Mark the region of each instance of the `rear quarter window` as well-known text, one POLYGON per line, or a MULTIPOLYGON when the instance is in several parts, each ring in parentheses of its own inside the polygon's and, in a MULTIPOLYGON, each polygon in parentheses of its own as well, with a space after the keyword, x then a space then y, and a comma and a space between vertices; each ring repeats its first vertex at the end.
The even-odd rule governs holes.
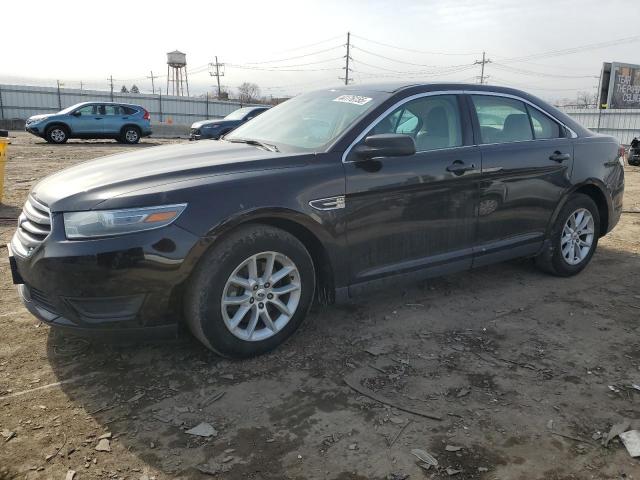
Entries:
POLYGON ((559 124, 540 111, 527 105, 528 110, 533 128, 535 139, 549 139, 558 138, 563 136, 563 130, 561 129, 559 124))
POLYGON ((121 106, 121 107, 126 115, 132 115, 138 112, 139 111, 135 109, 130 107, 125 106, 121 106))

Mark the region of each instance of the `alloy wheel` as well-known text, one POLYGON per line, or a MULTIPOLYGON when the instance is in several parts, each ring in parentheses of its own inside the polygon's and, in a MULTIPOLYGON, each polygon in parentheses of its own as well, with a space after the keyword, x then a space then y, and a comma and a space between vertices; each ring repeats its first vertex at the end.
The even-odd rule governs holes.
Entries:
POLYGON ((577 265, 587 258, 593 246, 594 236, 594 221, 593 216, 589 210, 581 208, 572 213, 568 218, 563 229, 560 241, 562 254, 565 261, 570 265, 577 265))
POLYGON ((138 137, 138 132, 132 129, 131 129, 126 131, 125 136, 126 140, 130 143, 133 143, 137 141, 138 137))
POLYGON ((238 265, 229 277, 224 287, 221 301, 222 317, 227 328, 235 336, 246 341, 260 341, 269 338, 283 330, 294 315, 299 305, 301 294, 301 281, 298 269, 293 261, 281 252, 265 251, 251 256, 238 265))
POLYGON ((64 141, 66 137, 66 133, 62 129, 58 128, 55 128, 51 131, 50 136, 56 143, 60 143, 64 141))

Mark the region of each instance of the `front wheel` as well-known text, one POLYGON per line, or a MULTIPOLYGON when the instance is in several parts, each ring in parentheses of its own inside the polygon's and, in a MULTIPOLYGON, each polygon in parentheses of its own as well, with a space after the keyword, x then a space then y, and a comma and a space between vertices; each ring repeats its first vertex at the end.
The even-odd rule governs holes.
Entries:
POLYGON ((583 270, 590 261, 596 249, 600 232, 600 220, 598 208, 595 203, 589 196, 582 194, 574 194, 568 200, 557 217, 550 236, 551 248, 537 257, 537 264, 544 270, 557 276, 572 276, 583 270))
POLYGON ((238 229, 205 254, 189 282, 185 297, 185 318, 192 333, 208 348, 225 357, 243 358, 262 354, 278 346, 296 330, 304 319, 310 306, 315 288, 315 272, 311 257, 302 243, 286 231, 265 225, 251 225, 238 229))
POLYGON ((50 128, 46 131, 45 138, 47 142, 57 144, 62 144, 68 141, 68 132, 66 128, 61 126, 55 126, 50 128))

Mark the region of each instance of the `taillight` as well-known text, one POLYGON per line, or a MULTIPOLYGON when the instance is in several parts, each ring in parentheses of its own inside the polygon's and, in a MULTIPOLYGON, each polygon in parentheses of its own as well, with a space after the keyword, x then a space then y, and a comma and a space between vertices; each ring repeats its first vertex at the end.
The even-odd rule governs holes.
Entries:
POLYGON ((144 110, 144 112, 143 119, 146 120, 150 120, 150 113, 146 110, 144 110))

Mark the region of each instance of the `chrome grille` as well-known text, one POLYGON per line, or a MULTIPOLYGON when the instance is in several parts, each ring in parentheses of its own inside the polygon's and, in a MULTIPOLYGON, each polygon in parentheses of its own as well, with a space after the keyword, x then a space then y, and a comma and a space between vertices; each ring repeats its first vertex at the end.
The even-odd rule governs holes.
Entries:
POLYGON ((35 199, 32 194, 30 195, 18 220, 18 227, 16 236, 22 248, 20 253, 28 255, 39 245, 44 241, 51 231, 51 222, 50 211, 48 207, 35 199))

